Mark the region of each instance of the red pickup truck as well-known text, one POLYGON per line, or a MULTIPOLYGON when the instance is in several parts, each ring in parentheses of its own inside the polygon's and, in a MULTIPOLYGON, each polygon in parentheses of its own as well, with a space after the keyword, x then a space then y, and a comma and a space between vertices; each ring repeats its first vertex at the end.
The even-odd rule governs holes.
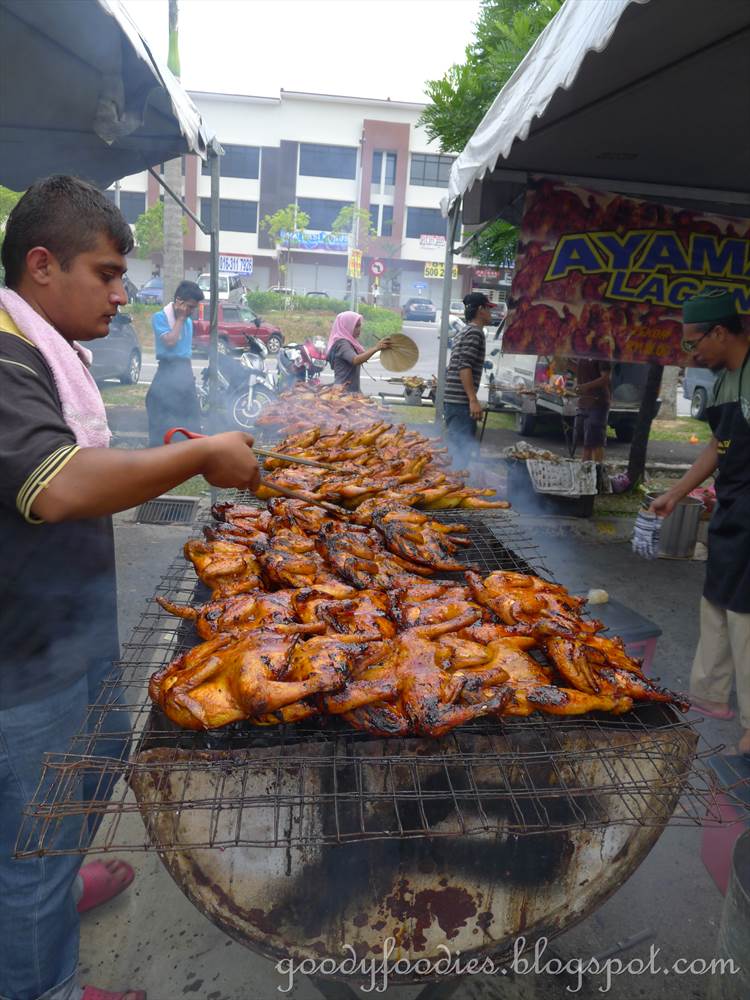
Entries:
MULTIPOLYGON (((284 342, 283 335, 279 328, 262 320, 249 307, 228 302, 218 302, 218 331, 220 348, 243 349, 247 346, 246 335, 250 334, 264 342, 270 354, 276 355, 284 342)), ((198 309, 193 319, 193 349, 208 354, 210 325, 210 305, 205 302, 199 304, 198 309)))

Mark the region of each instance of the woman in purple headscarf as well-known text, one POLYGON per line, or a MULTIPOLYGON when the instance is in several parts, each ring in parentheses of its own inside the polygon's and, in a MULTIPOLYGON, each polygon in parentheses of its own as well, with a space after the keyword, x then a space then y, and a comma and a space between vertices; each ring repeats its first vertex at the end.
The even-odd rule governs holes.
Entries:
POLYGON ((360 392, 360 366, 380 351, 391 346, 390 338, 385 338, 369 349, 365 349, 358 339, 361 329, 363 317, 358 313, 351 311, 346 311, 336 315, 327 344, 327 360, 333 369, 335 384, 344 386, 350 392, 360 392))

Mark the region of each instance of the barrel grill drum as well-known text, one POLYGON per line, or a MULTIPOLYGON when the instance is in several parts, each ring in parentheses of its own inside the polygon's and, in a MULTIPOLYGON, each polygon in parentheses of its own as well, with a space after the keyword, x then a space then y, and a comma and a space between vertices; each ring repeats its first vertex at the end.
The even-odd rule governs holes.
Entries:
MULTIPOLYGON (((563 754, 523 765, 524 774, 508 772, 508 796, 483 796, 483 783, 496 790, 498 776, 485 774, 480 763, 471 766, 473 793, 464 795, 459 778, 460 761, 446 778, 446 767, 420 768, 418 795, 403 795, 396 808, 387 789, 412 787, 410 758, 430 761, 435 742, 412 740, 390 768, 368 767, 308 770, 301 791, 299 770, 275 759, 249 773, 240 756, 229 752, 218 770, 216 754, 160 748, 143 750, 130 780, 151 836, 174 880, 201 912, 235 939, 269 958, 342 962, 353 951, 359 959, 382 955, 385 939, 394 938, 392 960, 445 960, 444 946, 466 959, 491 955, 501 960, 511 952, 514 938, 523 933, 529 944, 542 935, 551 938, 590 913, 629 877, 654 844, 677 803, 681 787, 679 779, 664 793, 663 765, 667 758, 670 774, 688 773, 697 740, 691 730, 613 731, 601 736, 608 744, 592 754, 590 733, 578 745, 572 728, 563 754), (210 805, 218 795, 238 808, 173 810, 181 796, 210 805), (641 790, 633 796, 584 791, 626 787, 636 769, 641 790), (235 838, 245 845, 222 850, 180 849, 181 845, 231 842, 235 838), (246 807, 263 799, 287 803, 282 809, 246 807), (386 831, 391 826, 392 836, 364 839, 366 830, 386 831), (537 797, 513 794, 532 780, 537 797), (351 842, 334 843, 350 830, 360 832, 351 842), (532 828, 537 822, 539 833, 518 833, 519 824, 532 828), (167 759, 175 765, 167 780, 163 768, 167 759), (412 836, 412 831, 426 828, 431 836, 412 836), (566 784, 582 790, 573 796, 564 788, 566 784)), ((388 741, 373 739, 359 746, 359 757, 379 765, 388 760, 388 741)), ((328 760, 331 746, 314 742, 303 748, 307 761, 328 760)), ((484 737, 476 735, 476 759, 481 760, 484 737)), ((398 981, 418 981, 416 974, 398 981)))

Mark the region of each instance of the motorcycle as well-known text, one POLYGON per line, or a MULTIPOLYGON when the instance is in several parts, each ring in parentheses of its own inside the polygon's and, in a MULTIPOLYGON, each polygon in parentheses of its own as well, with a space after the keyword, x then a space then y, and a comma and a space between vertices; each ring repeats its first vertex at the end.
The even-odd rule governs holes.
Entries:
POLYGON ((321 338, 307 338, 303 344, 291 343, 285 345, 279 352, 277 358, 277 365, 276 386, 279 392, 291 388, 299 382, 308 382, 314 385, 320 385, 320 376, 327 363, 326 342, 321 338))
MULTIPOLYGON (((238 357, 223 353, 218 353, 218 384, 223 413, 228 422, 242 429, 251 429, 264 406, 276 398, 277 393, 266 369, 267 348, 261 340, 251 335, 247 335, 247 349, 238 357)), ((199 382, 196 387, 201 410, 207 414, 209 407, 209 366, 202 370, 199 382)))

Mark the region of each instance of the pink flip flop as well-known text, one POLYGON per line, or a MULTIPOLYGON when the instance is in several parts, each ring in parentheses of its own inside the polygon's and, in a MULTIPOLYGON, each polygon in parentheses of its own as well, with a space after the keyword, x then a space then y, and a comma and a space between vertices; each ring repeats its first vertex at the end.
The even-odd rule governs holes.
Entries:
POLYGON ((692 697, 688 693, 687 697, 691 704, 691 710, 707 717, 719 720, 726 721, 732 720, 735 716, 735 711, 729 707, 725 709, 716 709, 710 708, 702 704, 699 700, 692 697))
POLYGON ((145 991, 137 990, 129 990, 118 992, 111 992, 88 985, 84 987, 81 1000, 147 1000, 145 991))
MULTIPOLYGON (((83 893, 77 905, 78 914, 82 914, 110 900, 122 892, 133 882, 135 875, 133 868, 126 862, 118 859, 117 863, 119 870, 116 874, 111 872, 103 861, 99 860, 88 863, 81 868, 79 874, 83 882, 83 893)), ((102 994, 103 1000, 108 1000, 108 995, 102 994)), ((95 996, 89 1000, 99 1000, 95 996)), ((114 998, 121 994, 112 994, 114 998)))

